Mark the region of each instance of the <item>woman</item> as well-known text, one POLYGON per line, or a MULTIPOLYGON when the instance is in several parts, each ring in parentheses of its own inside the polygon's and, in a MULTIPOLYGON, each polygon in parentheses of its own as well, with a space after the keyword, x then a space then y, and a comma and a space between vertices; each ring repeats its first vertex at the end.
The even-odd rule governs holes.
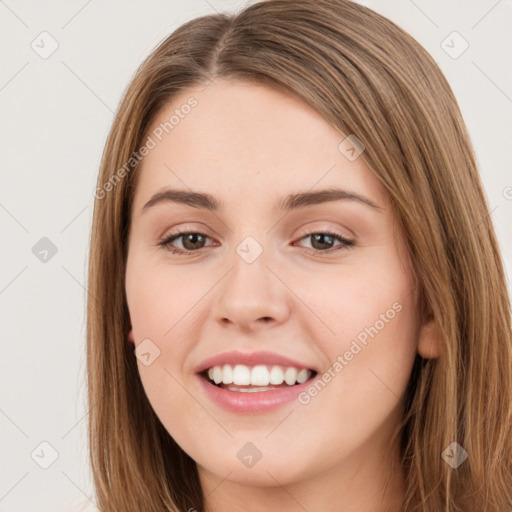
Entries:
POLYGON ((252 5, 236 15, 212 15, 190 21, 171 34, 142 64, 124 96, 106 145, 97 186, 89 268, 88 357, 91 462, 101 511, 345 510, 370 511, 502 511, 512 508, 512 348, 509 304, 502 265, 468 134, 451 89, 428 53, 393 23, 368 9, 345 0, 272 0, 252 5))

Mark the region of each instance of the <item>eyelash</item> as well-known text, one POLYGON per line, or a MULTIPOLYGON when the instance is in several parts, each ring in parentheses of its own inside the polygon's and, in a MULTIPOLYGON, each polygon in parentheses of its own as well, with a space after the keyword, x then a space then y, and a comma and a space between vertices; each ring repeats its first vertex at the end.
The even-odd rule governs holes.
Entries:
MULTIPOLYGON (((333 252, 337 250, 348 249, 354 246, 355 242, 352 240, 346 239, 337 233, 327 230, 316 231, 312 230, 306 232, 298 241, 302 240, 316 234, 327 235, 332 237, 341 243, 336 250, 336 246, 326 250, 310 249, 306 248, 308 253, 312 253, 316 255, 333 252)), ((174 248, 171 243, 183 236, 193 234, 200 235, 205 238, 211 238, 202 233, 194 231, 180 231, 164 239, 157 244, 173 254, 182 255, 190 254, 195 252, 199 252, 202 248, 195 250, 183 250, 174 248)))

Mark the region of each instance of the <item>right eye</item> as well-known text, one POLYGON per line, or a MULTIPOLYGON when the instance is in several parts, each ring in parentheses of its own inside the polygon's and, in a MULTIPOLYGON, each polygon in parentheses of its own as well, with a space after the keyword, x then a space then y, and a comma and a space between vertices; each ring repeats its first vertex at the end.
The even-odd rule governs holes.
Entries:
POLYGON ((185 254, 198 251, 200 249, 206 246, 205 241, 211 237, 198 232, 186 231, 179 232, 167 237, 157 244, 174 254, 185 254), (180 240, 181 247, 177 247, 173 244, 178 240, 180 240))

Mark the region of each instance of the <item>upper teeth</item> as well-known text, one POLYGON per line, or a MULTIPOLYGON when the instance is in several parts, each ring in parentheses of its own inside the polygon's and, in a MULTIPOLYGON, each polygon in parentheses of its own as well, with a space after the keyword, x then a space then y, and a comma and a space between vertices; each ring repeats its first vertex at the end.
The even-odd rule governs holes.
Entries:
POLYGON ((289 367, 258 365, 251 367, 240 364, 234 366, 226 364, 212 367, 208 371, 208 377, 217 384, 251 385, 256 386, 279 385, 285 382, 289 385, 293 385, 297 382, 302 383, 309 379, 311 375, 311 371, 306 369, 298 369, 294 367, 289 367))

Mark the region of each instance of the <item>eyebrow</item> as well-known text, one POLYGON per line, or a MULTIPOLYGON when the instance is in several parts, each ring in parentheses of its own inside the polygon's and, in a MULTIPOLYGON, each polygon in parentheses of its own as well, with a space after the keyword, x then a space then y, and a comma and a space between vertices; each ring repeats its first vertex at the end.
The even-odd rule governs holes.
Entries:
MULTIPOLYGON (((340 200, 355 201, 377 210, 382 210, 382 208, 369 199, 359 194, 339 188, 331 188, 323 190, 302 192, 289 195, 279 201, 275 208, 287 211, 289 211, 309 206, 340 200)), ((163 203, 175 203, 216 212, 223 208, 223 204, 210 194, 184 190, 172 189, 165 189, 154 194, 144 205, 141 212, 143 213, 155 205, 163 203)))

